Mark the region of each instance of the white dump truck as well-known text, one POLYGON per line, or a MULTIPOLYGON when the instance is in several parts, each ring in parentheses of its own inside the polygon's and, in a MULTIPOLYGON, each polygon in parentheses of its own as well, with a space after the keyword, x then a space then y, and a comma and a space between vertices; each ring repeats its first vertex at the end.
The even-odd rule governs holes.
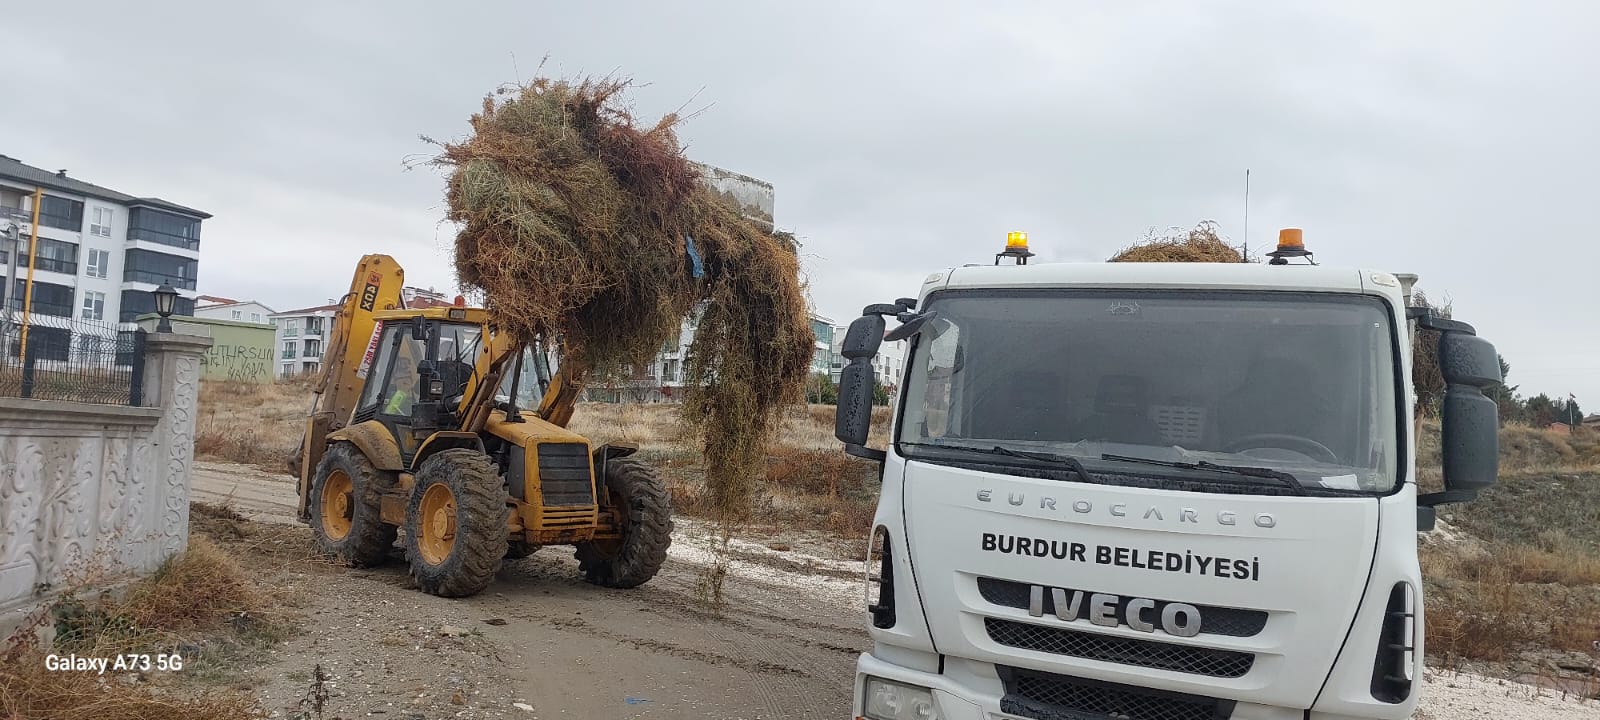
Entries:
POLYGON ((1423 595, 1415 536, 1432 527, 1434 506, 1470 500, 1497 477, 1496 406, 1483 392, 1501 380, 1496 350, 1468 325, 1409 307, 1411 275, 1315 265, 1296 231, 1284 231, 1270 264, 1172 263, 1028 264, 1027 238, 1014 235, 994 263, 932 272, 917 297, 867 307, 845 336, 836 433, 849 453, 881 462, 881 493, 871 538, 866 605, 872 648, 858 659, 853 714, 870 720, 1123 719, 1134 720, 1408 718, 1418 701, 1423 660, 1423 595), (1439 363, 1448 388, 1441 402, 1443 489, 1418 490, 1411 335, 1420 329, 1439 332, 1439 363), (873 356, 882 340, 911 341, 885 451, 868 448, 873 356), (900 322, 886 335, 885 316, 900 322))

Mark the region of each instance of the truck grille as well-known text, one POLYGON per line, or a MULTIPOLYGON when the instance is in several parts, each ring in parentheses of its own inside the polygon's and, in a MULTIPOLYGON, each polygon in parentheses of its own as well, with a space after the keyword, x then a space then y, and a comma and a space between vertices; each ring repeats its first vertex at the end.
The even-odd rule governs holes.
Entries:
POLYGON ((1222 720, 1231 716, 1235 705, 1232 701, 1070 677, 1025 669, 1000 666, 998 670, 1005 690, 1000 704, 1003 713, 1041 720, 1076 720, 1094 718, 1118 718, 1128 720, 1222 720))
MULTIPOLYGON (((1261 611, 1200 605, 1196 605, 1201 617, 1200 633, 1237 637, 1250 637, 1259 634, 1266 625, 1268 613, 1261 611)), ((977 580, 980 593, 985 600, 996 605, 1027 610, 1030 606, 1030 584, 1024 583, 981 577, 977 580)), ((1051 594, 1047 587, 1043 594, 1043 611, 1045 615, 1055 615, 1055 605, 1051 594)), ((1080 605, 1076 619, 1087 619, 1090 611, 1089 603, 1085 602, 1080 605)), ((1163 607, 1170 601, 1156 600, 1155 614, 1159 615, 1163 607)), ((1069 595, 1074 591, 1065 589, 1069 595)), ((1124 607, 1119 607, 1120 614, 1124 607)))
POLYGON ((1222 678, 1237 678, 1249 673, 1255 657, 1248 653, 1171 644, 1035 625, 994 618, 985 618, 986 630, 990 640, 1010 647, 1134 666, 1222 678))
POLYGON ((538 472, 542 502, 547 507, 589 506, 594 504, 592 480, 590 470, 590 459, 587 446, 580 443, 542 443, 537 446, 538 472))

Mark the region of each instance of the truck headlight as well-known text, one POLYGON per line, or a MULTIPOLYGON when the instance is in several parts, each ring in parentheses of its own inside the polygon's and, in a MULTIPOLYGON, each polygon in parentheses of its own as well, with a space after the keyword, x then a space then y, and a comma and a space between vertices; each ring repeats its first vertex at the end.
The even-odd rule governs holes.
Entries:
POLYGON ((864 692, 864 715, 869 720, 941 720, 938 712, 930 689, 902 684, 869 676, 865 679, 864 692))

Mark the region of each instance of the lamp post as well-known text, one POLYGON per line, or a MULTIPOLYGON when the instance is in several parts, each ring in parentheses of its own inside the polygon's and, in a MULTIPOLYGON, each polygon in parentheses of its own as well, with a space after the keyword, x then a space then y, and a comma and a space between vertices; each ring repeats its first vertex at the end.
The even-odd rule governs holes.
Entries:
POLYGON ((164 282, 153 293, 157 313, 161 318, 157 328, 157 333, 169 333, 174 332, 169 318, 173 313, 178 292, 168 284, 164 282))

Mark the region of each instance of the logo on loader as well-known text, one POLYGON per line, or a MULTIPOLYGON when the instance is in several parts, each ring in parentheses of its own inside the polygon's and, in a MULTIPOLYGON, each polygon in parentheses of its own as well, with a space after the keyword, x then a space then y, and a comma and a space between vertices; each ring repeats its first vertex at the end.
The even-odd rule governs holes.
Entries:
POLYGON ((366 285, 363 290, 360 302, 360 308, 365 311, 373 311, 375 306, 378 290, 382 280, 382 274, 375 272, 369 274, 366 285))

